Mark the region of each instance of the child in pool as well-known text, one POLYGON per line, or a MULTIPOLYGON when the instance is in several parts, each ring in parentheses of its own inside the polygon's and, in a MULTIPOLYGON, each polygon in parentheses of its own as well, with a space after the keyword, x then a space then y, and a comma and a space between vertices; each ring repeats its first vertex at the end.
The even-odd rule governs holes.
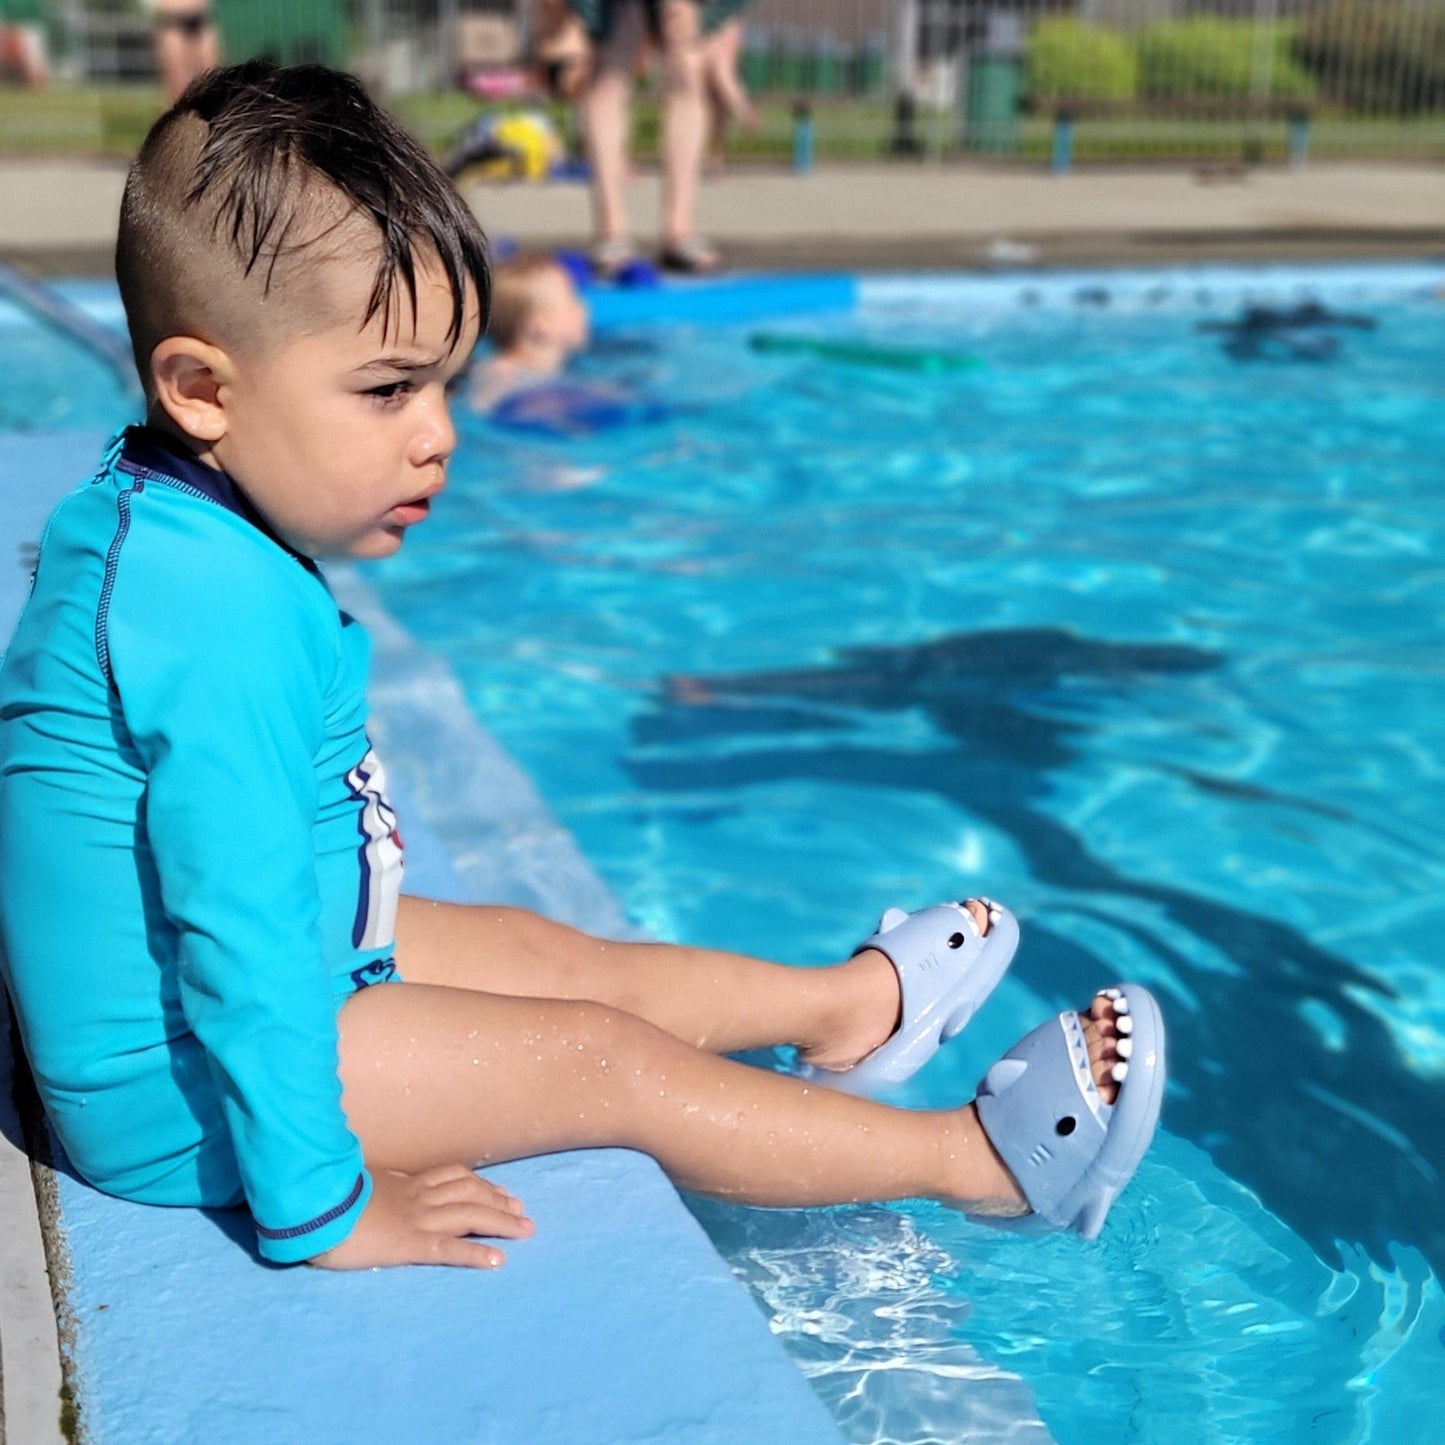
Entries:
POLYGON ((478 410, 491 411, 508 397, 552 382, 562 373, 571 357, 587 347, 590 337, 590 313, 567 268, 550 256, 529 253, 496 264, 491 271, 491 302, 487 330, 494 352, 478 364, 471 379, 470 402, 478 410))
POLYGON ((490 315, 487 332, 494 350, 475 367, 469 386, 469 404, 506 429, 557 438, 585 436, 620 425, 661 419, 673 410, 661 403, 595 382, 569 379, 564 373, 570 359, 589 345, 590 312, 569 271, 559 261, 545 255, 525 255, 499 263, 493 268, 490 315))
POLYGON ((886 915, 881 931, 847 961, 815 971, 678 946, 604 942, 513 908, 446 905, 400 895, 401 841, 365 724, 366 638, 334 604, 314 558, 388 556, 442 488, 455 439, 445 397, 485 322, 490 285, 481 230, 438 168, 345 75, 252 63, 203 76, 151 132, 126 183, 116 262, 149 419, 112 443, 95 478, 60 504, 43 538, 32 595, 0 672, 0 960, 42 1099, 74 1166, 98 1187, 135 1200, 183 1206, 248 1206, 263 1257, 348 1269, 415 1262, 494 1267, 503 1256, 483 1239, 531 1235, 523 1203, 473 1172, 487 1163, 570 1148, 621 1145, 651 1153, 680 1186, 766 1206, 925 1196, 1094 1232, 1152 1135, 1163 1074, 1163 1033, 1148 993, 1127 986, 1046 1024, 991 1070, 976 1102, 937 1112, 895 1110, 818 1081, 857 1087, 903 1078, 965 1021, 1007 966, 1018 935, 1007 910, 978 900, 886 915), (744 1066, 727 1052, 793 1043, 811 1071, 806 1080, 744 1066))

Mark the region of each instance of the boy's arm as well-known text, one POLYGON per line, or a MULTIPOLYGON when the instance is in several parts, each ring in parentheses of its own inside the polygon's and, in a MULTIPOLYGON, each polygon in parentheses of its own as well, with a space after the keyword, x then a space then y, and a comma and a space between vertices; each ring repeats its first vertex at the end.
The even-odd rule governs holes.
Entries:
POLYGON ((133 538, 117 570, 102 643, 121 708, 147 778, 144 819, 165 917, 177 929, 181 1009, 208 1056, 264 1255, 282 1263, 308 1258, 339 1243, 351 1231, 371 1192, 359 1145, 344 1122, 337 1069, 336 1005, 323 961, 312 835, 319 800, 315 758, 325 736, 324 689, 336 666, 334 640, 306 589, 318 585, 291 560, 269 555, 249 539, 199 547, 184 536, 161 548, 148 538, 133 538))

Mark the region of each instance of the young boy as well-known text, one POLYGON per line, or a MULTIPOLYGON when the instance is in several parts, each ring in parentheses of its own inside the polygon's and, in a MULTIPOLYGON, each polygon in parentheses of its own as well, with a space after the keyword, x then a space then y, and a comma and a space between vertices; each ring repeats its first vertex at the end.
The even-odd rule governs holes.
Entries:
POLYGON ((155 1204, 249 1207, 264 1257, 345 1269, 417 1262, 493 1267, 502 1255, 476 1236, 520 1238, 533 1231, 519 1201, 472 1172, 487 1162, 576 1147, 619 1145, 650 1152, 681 1186, 762 1205, 796 1205, 926 1195, 1095 1233, 1152 1136, 1163 1079, 1163 1031, 1148 993, 1128 986, 1039 1028, 989 1072, 976 1103, 936 1113, 893 1110, 847 1092, 904 1078, 965 1022, 1008 965, 1018 933, 1007 911, 980 900, 885 916, 879 933, 836 968, 809 971, 680 947, 606 943, 513 909, 452 906, 399 896, 402 842, 365 729, 366 637, 333 603, 314 558, 391 554, 443 486, 454 439, 445 396, 485 321, 489 285, 482 233, 438 168, 343 75, 253 64, 204 76, 153 129, 126 184, 116 261, 149 418, 113 442, 96 477, 60 504, 44 535, 32 595, 0 673, 0 953, 30 1063, 54 1127, 76 1168, 99 1188, 155 1204), (783 1042, 800 1048, 808 1080, 752 1069, 721 1055, 783 1042))

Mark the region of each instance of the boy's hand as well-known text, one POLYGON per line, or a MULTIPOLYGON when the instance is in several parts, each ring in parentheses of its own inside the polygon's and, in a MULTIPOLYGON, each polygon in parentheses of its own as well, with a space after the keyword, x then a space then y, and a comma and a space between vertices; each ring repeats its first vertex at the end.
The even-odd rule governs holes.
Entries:
POLYGON ((413 1264, 495 1268, 505 1260, 501 1250, 469 1240, 468 1236, 523 1238, 532 1235, 536 1225, 524 1214, 521 1202, 504 1189, 486 1182, 463 1165, 443 1166, 413 1175, 387 1169, 372 1172, 373 1193, 352 1232, 343 1242, 308 1261, 315 1266, 339 1270, 413 1264))

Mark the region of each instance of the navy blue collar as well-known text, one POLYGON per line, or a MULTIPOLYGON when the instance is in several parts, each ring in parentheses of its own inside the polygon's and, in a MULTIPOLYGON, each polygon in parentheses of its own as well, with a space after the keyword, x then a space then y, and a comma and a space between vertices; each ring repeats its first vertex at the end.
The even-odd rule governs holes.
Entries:
POLYGON ((311 559, 297 552, 275 534, 228 474, 200 460, 178 440, 160 428, 149 426, 128 427, 124 434, 118 468, 130 475, 188 489, 199 493, 245 520, 286 551, 309 567, 315 568, 311 559))

